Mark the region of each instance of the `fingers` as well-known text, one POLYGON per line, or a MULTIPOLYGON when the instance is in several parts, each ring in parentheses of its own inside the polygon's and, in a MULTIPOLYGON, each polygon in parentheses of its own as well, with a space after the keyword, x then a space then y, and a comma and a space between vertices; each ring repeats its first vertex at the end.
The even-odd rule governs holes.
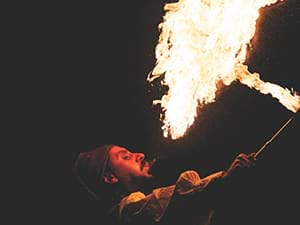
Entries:
POLYGON ((255 153, 247 154, 241 153, 235 158, 227 170, 225 171, 224 176, 225 177, 230 179, 232 179, 228 177, 235 177, 239 176, 244 173, 241 171, 244 171, 254 166, 256 158, 255 157, 255 153))
POLYGON ((256 159, 255 154, 256 156, 256 152, 254 152, 247 155, 250 157, 248 158, 255 161, 256 159))
POLYGON ((237 164, 242 167, 249 168, 254 166, 255 164, 255 160, 256 160, 254 156, 255 155, 249 154, 249 155, 242 153, 240 154, 236 157, 237 164))

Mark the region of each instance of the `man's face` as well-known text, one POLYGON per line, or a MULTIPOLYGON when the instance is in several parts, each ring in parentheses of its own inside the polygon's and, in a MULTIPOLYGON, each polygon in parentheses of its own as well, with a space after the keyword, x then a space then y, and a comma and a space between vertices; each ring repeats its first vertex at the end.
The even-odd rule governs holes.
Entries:
POLYGON ((113 146, 109 153, 110 166, 113 173, 117 178, 117 179, 125 184, 133 184, 138 181, 143 179, 152 177, 150 173, 149 174, 150 166, 149 162, 145 161, 144 158, 144 154, 140 153, 133 153, 128 150, 128 149, 118 146, 113 146))

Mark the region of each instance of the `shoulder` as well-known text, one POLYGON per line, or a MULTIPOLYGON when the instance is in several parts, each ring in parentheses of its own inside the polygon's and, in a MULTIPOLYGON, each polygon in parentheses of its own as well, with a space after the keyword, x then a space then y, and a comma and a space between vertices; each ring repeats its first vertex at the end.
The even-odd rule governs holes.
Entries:
POLYGON ((177 183, 186 182, 191 183, 197 185, 201 180, 199 173, 193 170, 188 170, 186 171, 181 173, 176 183, 179 184, 177 183))
POLYGON ((180 174, 180 175, 176 183, 176 193, 181 194, 187 194, 193 192, 194 188, 197 187, 202 187, 206 185, 212 181, 213 180, 215 180, 221 178, 223 173, 221 172, 212 173, 212 174, 204 178, 201 178, 198 172, 197 172, 193 170, 189 170, 180 174))
POLYGON ((127 204, 139 201, 145 198, 147 196, 144 193, 140 192, 134 192, 130 194, 124 198, 124 200, 126 203, 127 204))
POLYGON ((194 187, 200 184, 201 183, 201 179, 199 173, 193 170, 189 170, 180 174, 180 175, 176 182, 175 187, 176 185, 175 192, 178 193, 188 193, 192 191, 194 187))

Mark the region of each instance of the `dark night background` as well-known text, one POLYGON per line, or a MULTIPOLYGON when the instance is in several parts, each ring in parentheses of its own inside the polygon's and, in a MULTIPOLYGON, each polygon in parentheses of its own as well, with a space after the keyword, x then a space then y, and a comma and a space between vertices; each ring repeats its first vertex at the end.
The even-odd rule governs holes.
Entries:
MULTIPOLYGON (((155 62, 154 52, 159 33, 157 27, 162 20, 164 0, 141 0, 139 1, 114 1, 51 3, 40 8, 37 17, 31 18, 37 23, 33 30, 36 35, 30 39, 36 47, 33 51, 35 61, 29 63, 37 77, 35 81, 40 83, 30 90, 36 100, 34 113, 30 113, 33 118, 34 124, 27 120, 36 134, 34 146, 40 150, 31 159, 46 170, 32 168, 41 181, 32 189, 37 201, 32 222, 59 224, 105 224, 105 221, 97 221, 92 204, 76 184, 71 172, 72 165, 79 152, 86 151, 103 144, 113 143, 127 147, 133 151, 139 151, 148 154, 162 153, 170 158, 164 162, 162 176, 186 169, 197 169, 203 176, 227 167, 235 156, 241 152, 250 153, 255 151, 271 137, 293 114, 270 96, 261 94, 236 82, 220 91, 215 103, 204 106, 192 127, 183 138, 175 141, 163 138, 159 118, 160 108, 152 105, 152 99, 160 97, 162 90, 157 86, 151 87, 146 80, 147 74, 153 69, 155 62)), ((227 210, 221 212, 216 219, 215 224, 249 224, 254 225, 277 224, 298 224, 299 177, 298 158, 300 132, 299 123, 299 115, 261 155, 247 185, 228 204, 227 210)), ((261 11, 253 47, 248 56, 247 63, 251 71, 259 72, 262 79, 300 92, 299 62, 300 42, 300 2, 296 0, 288 0, 267 8, 261 11)))

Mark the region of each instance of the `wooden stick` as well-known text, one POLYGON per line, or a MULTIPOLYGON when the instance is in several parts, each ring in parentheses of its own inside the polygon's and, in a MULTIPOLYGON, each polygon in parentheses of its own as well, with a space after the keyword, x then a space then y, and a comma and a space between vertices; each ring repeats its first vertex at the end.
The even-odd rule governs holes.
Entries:
POLYGON ((258 157, 259 154, 274 140, 282 131, 294 118, 296 115, 298 111, 292 116, 291 117, 284 125, 283 123, 283 126, 267 141, 255 154, 255 158, 258 157))

